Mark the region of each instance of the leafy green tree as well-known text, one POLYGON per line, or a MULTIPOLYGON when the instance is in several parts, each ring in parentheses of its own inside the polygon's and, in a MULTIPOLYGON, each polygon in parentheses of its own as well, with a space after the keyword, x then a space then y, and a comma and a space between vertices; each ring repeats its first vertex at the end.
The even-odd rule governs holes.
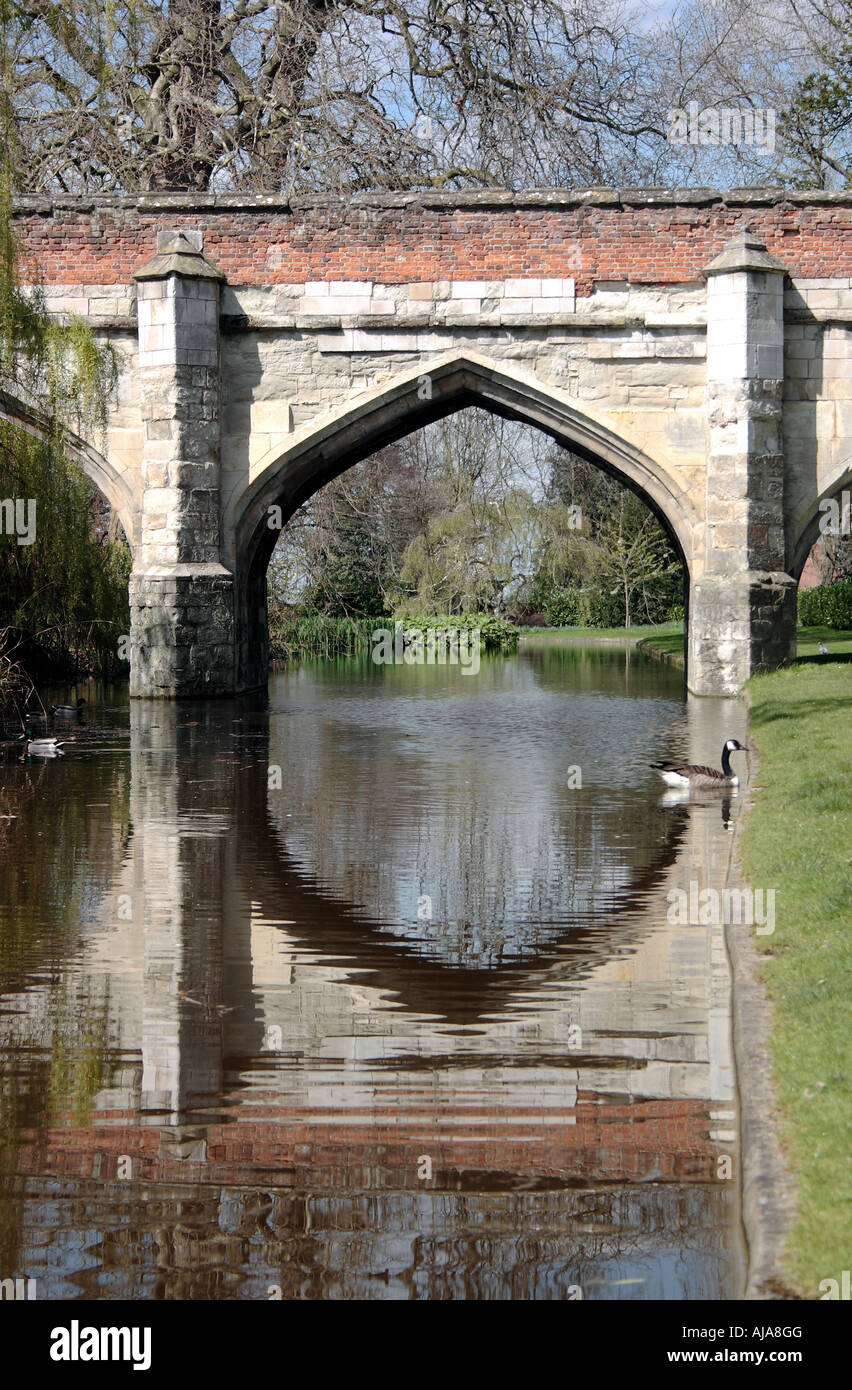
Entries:
MULTIPOLYGON (((635 621, 654 621, 651 603, 661 590, 666 594, 666 581, 681 582, 682 565, 656 518, 637 496, 626 489, 622 489, 617 505, 598 531, 597 542, 603 586, 611 591, 614 587, 619 595, 622 607, 621 623, 628 628, 635 621)), ((668 596, 670 604, 675 599, 668 585, 668 596)))
POLYGON ((340 476, 306 504, 285 529, 270 565, 270 611, 283 613, 289 607, 337 618, 398 612, 510 612, 516 620, 543 610, 552 624, 617 625, 635 611, 654 622, 670 615, 681 601, 682 567, 656 517, 613 477, 558 446, 537 431, 472 407, 415 433, 340 476))
POLYGON ((386 616, 388 611, 379 578, 360 562, 357 552, 344 553, 338 552, 330 555, 319 580, 304 596, 304 602, 310 608, 330 616, 352 616, 377 617, 386 616))
POLYGON ((390 593, 398 587, 400 568, 407 545, 424 527, 440 504, 434 482, 418 467, 418 460, 409 450, 393 444, 325 486, 293 516, 283 532, 271 559, 268 575, 269 611, 282 612, 295 606, 331 617, 381 616, 389 613, 390 593))
POLYGON ((630 626, 633 621, 659 622, 678 612, 682 601, 683 565, 663 526, 640 498, 609 474, 564 449, 555 456, 547 495, 559 500, 563 506, 578 509, 583 519, 582 533, 557 532, 557 543, 544 552, 535 587, 535 597, 553 625, 630 626))
POLYGON ((129 560, 126 544, 114 540, 107 528, 97 534, 95 491, 67 456, 64 445, 69 431, 102 427, 118 370, 112 350, 97 345, 84 321, 74 318, 61 322, 47 313, 39 284, 22 287, 10 211, 16 153, 10 91, 10 55, 4 42, 12 0, 0 0, 0 59, 3 79, 0 91, 0 129, 4 140, 0 159, 0 503, 0 626, 6 633, 6 657, 10 632, 46 649, 56 657, 85 646, 88 655, 111 645, 128 624, 126 589, 129 560), (16 422, 22 404, 31 423, 29 431, 16 422))
POLYGON ((500 500, 463 505, 432 518, 424 531, 408 547, 401 570, 400 610, 455 613, 490 612, 500 616, 509 602, 517 599, 530 588, 545 535, 552 529, 553 518, 550 507, 536 501, 523 490, 513 490, 500 500))

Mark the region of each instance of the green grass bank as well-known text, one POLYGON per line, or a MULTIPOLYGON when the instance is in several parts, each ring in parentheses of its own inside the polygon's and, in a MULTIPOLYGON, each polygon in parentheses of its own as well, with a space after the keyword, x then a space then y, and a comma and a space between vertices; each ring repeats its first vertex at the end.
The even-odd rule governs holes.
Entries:
MULTIPOLYGON (((751 678, 746 693, 750 708, 750 737, 759 759, 742 840, 743 873, 753 888, 775 889, 775 933, 755 939, 765 959, 759 969, 772 1012, 770 1051, 780 1112, 777 1118, 778 1136, 796 1185, 796 1209, 785 1255, 785 1279, 805 1297, 820 1298, 819 1285, 824 1279, 840 1279, 852 1252, 852 1168, 848 1159, 852 1134, 852 738, 852 633, 834 632, 824 639, 837 655, 802 661, 788 669, 751 678)), ((810 632, 798 650, 810 644, 810 632)))
POLYGON ((521 627, 521 643, 525 645, 530 643, 571 640, 584 642, 607 641, 627 643, 636 642, 655 645, 669 641, 683 649, 683 622, 674 622, 657 626, 650 625, 625 628, 558 627, 521 627))
MULTIPOLYGON (((852 1254, 852 1165, 848 1162, 852 1132, 852 676, 852 631, 819 626, 797 627, 797 662, 785 670, 754 676, 747 686, 750 740, 758 755, 741 845, 744 876, 754 889, 775 889, 775 933, 754 938, 763 959, 760 974, 771 1008, 770 1057, 780 1111, 772 1120, 795 1184, 796 1204, 784 1259, 783 1281, 806 1298, 821 1298, 820 1285, 826 1279, 840 1280, 852 1254), (820 640, 829 648, 829 656, 818 654, 820 640)), ((683 628, 672 625, 650 633, 620 633, 665 660, 683 661, 683 628)))

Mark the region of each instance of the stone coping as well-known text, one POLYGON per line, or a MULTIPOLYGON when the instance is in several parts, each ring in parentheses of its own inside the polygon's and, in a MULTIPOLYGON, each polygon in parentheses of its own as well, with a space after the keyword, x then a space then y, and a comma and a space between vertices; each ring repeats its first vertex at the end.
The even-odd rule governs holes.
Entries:
POLYGON ((280 193, 265 194, 176 192, 67 195, 23 195, 12 198, 12 213, 48 213, 59 211, 136 210, 140 212, 195 211, 293 212, 317 209, 389 209, 398 208, 467 209, 574 209, 588 206, 609 208, 718 205, 740 207, 786 204, 799 205, 852 206, 852 188, 836 191, 790 189, 778 186, 764 185, 720 190, 709 188, 628 187, 622 188, 590 187, 520 190, 484 189, 444 191, 357 192, 350 195, 335 194, 289 197, 280 193))
MULTIPOLYGON (((221 312, 219 319, 222 333, 270 333, 288 331, 368 330, 394 332, 457 328, 463 329, 515 327, 547 330, 564 329, 580 335, 602 329, 648 330, 657 333, 706 332, 706 321, 698 317, 671 324, 654 323, 644 313, 627 314, 602 311, 594 314, 533 315, 513 316, 487 315, 459 316, 451 319, 433 315, 403 317, 387 316, 334 316, 285 315, 264 317, 235 313, 221 312)), ((786 309, 784 323, 852 327, 852 309, 786 309)), ((98 331, 137 332, 137 315, 105 315, 91 314, 86 316, 90 327, 98 331)))

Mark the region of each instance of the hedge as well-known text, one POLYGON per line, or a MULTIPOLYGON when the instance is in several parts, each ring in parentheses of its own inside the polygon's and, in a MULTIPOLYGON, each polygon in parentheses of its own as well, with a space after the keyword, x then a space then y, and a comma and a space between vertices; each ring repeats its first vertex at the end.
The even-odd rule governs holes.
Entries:
POLYGON ((798 595, 798 621, 801 626, 821 626, 833 629, 852 629, 852 578, 829 584, 807 589, 800 589, 798 595))

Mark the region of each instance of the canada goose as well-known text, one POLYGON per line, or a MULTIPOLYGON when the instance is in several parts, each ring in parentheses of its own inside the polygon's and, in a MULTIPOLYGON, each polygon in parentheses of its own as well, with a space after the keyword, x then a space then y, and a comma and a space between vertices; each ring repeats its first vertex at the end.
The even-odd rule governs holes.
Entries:
POLYGON ((81 712, 83 707, 86 703, 85 699, 79 698, 74 706, 67 705, 51 706, 50 709, 51 714, 65 718, 70 718, 78 716, 81 712))
POLYGON ((734 751, 748 751, 735 739, 728 739, 724 745, 722 751, 722 771, 703 765, 679 765, 668 763, 656 763, 651 765, 669 786, 674 787, 697 789, 725 788, 738 785, 738 779, 731 768, 730 753, 734 751))
POLYGON ((20 736, 24 741, 24 748, 25 754, 30 755, 52 756, 61 753, 62 741, 54 737, 33 739, 31 729, 27 728, 26 733, 20 736))
POLYGON ((822 640, 818 640, 818 650, 821 655, 829 655, 830 651, 826 645, 822 640))

